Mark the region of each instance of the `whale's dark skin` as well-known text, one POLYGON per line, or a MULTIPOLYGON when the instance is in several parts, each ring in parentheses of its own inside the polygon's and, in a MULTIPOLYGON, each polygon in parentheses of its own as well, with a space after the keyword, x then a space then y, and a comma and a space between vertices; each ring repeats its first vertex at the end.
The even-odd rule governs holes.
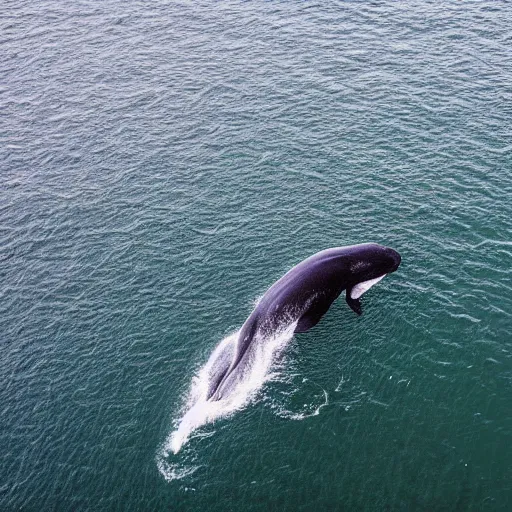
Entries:
POLYGON ((252 342, 258 334, 268 334, 273 332, 286 322, 298 321, 294 332, 302 333, 315 326, 340 294, 346 290, 346 302, 353 311, 361 316, 362 312, 360 300, 351 298, 352 289, 360 283, 394 272, 400 264, 401 258, 396 250, 372 243, 327 249, 311 256, 294 267, 268 289, 241 328, 234 354, 229 359, 229 364, 224 364, 212 379, 208 393, 208 400, 220 400, 230 387, 229 383, 235 379, 237 370, 242 363, 252 342))

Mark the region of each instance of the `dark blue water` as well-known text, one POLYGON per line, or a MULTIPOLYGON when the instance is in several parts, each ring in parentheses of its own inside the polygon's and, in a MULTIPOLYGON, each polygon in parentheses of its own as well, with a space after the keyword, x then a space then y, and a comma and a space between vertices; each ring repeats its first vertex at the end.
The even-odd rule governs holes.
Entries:
POLYGON ((511 5, 504 2, 342 2, 326 5, 307 2, 150 3, 113 1, 7 2, 0 7, 0 347, 0 510, 265 510, 510 510, 512 505, 512 281, 512 70, 511 5), (364 315, 359 318, 340 300, 316 328, 287 341, 241 409, 197 429, 177 455, 167 445, 187 407, 192 380, 219 342, 240 328, 259 296, 293 265, 321 249, 367 241, 390 245, 402 254, 402 266, 363 296, 364 315))

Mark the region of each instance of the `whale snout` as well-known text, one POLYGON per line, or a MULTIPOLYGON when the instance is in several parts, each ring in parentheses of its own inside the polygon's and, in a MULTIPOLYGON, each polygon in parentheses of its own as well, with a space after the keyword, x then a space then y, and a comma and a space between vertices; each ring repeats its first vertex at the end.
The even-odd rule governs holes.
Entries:
POLYGON ((396 271, 400 265, 401 261, 401 257, 399 253, 393 249, 389 248, 388 249, 388 253, 392 261, 392 266, 390 272, 390 273, 396 271))

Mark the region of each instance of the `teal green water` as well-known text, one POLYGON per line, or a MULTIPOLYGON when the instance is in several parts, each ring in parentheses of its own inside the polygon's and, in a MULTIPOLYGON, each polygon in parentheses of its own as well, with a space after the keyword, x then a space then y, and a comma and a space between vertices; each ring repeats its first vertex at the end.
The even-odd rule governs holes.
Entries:
POLYGON ((189 3, 67 2, 8 2, 1 5, 0 285, 0 510, 345 511, 512 510, 512 72, 511 5, 504 2, 356 2, 321 4, 306 2, 189 3), (184 410, 193 377, 219 342, 242 325, 257 298, 290 267, 323 248, 375 240, 401 252, 402 266, 363 296, 364 315, 359 318, 340 300, 315 329, 295 337, 275 363, 273 376, 244 409, 199 429, 176 456, 164 449, 184 410))

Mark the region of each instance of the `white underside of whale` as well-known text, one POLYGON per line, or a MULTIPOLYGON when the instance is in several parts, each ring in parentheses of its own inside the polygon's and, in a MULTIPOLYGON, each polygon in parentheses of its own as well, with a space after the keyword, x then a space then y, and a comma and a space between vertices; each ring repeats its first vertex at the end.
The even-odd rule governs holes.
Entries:
POLYGON ((383 279, 386 275, 385 273, 384 275, 370 280, 359 283, 352 288, 350 295, 352 299, 357 299, 359 298, 374 285, 383 279))

